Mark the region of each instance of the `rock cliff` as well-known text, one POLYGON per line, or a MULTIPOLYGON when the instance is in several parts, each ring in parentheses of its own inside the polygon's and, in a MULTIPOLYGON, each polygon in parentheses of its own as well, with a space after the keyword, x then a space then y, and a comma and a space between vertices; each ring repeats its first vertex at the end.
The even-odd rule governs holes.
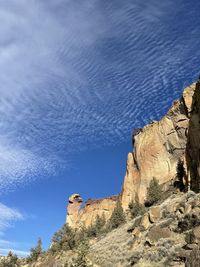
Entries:
POLYGON ((187 176, 192 190, 198 192, 200 191, 200 80, 196 83, 195 87, 195 91, 193 95, 192 102, 190 105, 191 107, 188 115, 190 119, 188 129, 188 134, 186 150, 186 154, 187 176))
POLYGON ((137 129, 133 136, 133 151, 128 154, 127 166, 121 193, 118 197, 112 197, 96 200, 90 200, 86 202, 84 207, 81 209, 82 200, 79 195, 73 195, 69 200, 67 221, 73 228, 83 223, 87 226, 94 222, 97 214, 101 216, 104 213, 107 219, 111 216, 113 210, 118 199, 122 202, 123 209, 127 210, 130 202, 137 199, 142 203, 145 199, 148 186, 153 177, 159 180, 165 190, 174 182, 176 178, 178 162, 183 161, 185 170, 184 179, 184 183, 188 186, 199 191, 200 187, 200 108, 200 81, 184 89, 183 94, 180 100, 175 101, 166 115, 159 121, 155 121, 147 125, 142 129, 137 129))
MULTIPOLYGON (((200 193, 196 194, 189 190, 187 193, 179 192, 171 194, 166 200, 156 206, 152 206, 146 209, 143 214, 131 219, 126 223, 105 235, 90 239, 90 248, 87 255, 87 260, 93 267, 111 267, 115 266, 124 267, 130 266, 139 267, 195 267, 200 266, 200 193)), ((22 259, 19 266, 28 267, 39 267, 54 266, 61 267, 68 263, 70 267, 71 260, 77 256, 77 250, 66 250, 66 249, 55 254, 49 253, 44 253, 34 262, 26 264, 22 259)))
POLYGON ((68 212, 66 221, 70 226, 74 228, 83 225, 87 227, 91 225, 96 219, 97 214, 98 215, 102 217, 103 213, 107 221, 111 215, 113 210, 115 207, 116 203, 119 198, 119 196, 115 196, 99 199, 90 199, 86 201, 83 208, 81 208, 82 202, 82 198, 77 194, 73 194, 69 199, 69 203, 67 208, 68 212))
MULTIPOLYGON (((158 179, 160 183, 166 187, 176 179, 177 165, 180 160, 183 160, 186 165, 185 158, 185 154, 188 143, 188 131, 190 123, 190 114, 192 110, 193 102, 193 97, 196 87, 195 83, 185 89, 180 100, 174 102, 170 110, 160 121, 151 123, 139 131, 138 130, 133 138, 134 147, 133 152, 128 154, 127 167, 122 192, 122 205, 124 209, 127 209, 130 201, 138 198, 140 202, 143 202, 145 198, 147 189, 149 185, 150 180, 154 177, 158 179)), ((199 125, 195 127, 195 132, 191 131, 191 136, 196 134, 199 129, 199 125)), ((192 153, 196 155, 196 148, 192 153)), ((193 147, 197 147, 195 143, 193 147)), ((196 112, 193 116, 195 116, 196 112)))

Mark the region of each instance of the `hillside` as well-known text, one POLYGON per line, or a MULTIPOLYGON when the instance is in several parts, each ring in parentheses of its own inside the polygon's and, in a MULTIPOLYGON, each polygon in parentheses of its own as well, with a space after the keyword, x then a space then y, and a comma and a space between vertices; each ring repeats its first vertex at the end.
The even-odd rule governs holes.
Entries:
MULTIPOLYGON (((87 256, 88 262, 97 267, 126 267, 130 266, 141 267, 164 267, 168 266, 181 267, 188 267, 199 266, 200 262, 199 256, 200 228, 200 195, 190 191, 186 193, 175 192, 163 202, 157 205, 151 207, 142 215, 130 220, 118 228, 105 235, 90 240, 91 246, 87 256)), ((57 252, 55 255, 45 254, 40 257, 36 263, 21 266, 42 267, 60 267, 77 255, 76 252, 68 251, 57 252)))

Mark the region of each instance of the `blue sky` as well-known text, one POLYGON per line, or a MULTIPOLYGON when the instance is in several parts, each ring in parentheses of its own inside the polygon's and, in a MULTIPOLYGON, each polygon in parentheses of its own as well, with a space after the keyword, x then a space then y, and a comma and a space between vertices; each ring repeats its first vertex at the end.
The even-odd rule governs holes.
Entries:
POLYGON ((173 101, 180 96, 182 89, 196 79, 200 71, 199 63, 200 57, 199 41, 200 37, 200 2, 187 0, 165 1, 151 0, 147 3, 136 0, 119 1, 89 0, 84 1, 60 0, 29 0, 0 0, 0 92, 1 96, 0 101, 0 254, 6 254, 11 248, 21 255, 25 255, 29 248, 35 244, 38 237, 42 237, 45 248, 49 244, 51 235, 65 222, 67 196, 76 192, 82 194, 83 198, 104 196, 119 193, 125 171, 127 153, 131 150, 131 133, 134 127, 140 127, 154 119, 159 119, 168 109, 173 101))

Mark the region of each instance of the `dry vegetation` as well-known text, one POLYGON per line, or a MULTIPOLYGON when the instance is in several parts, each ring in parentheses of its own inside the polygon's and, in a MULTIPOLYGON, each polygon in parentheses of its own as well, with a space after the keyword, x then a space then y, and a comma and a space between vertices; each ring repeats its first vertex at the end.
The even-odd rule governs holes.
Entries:
MULTIPOLYGON (((200 219, 200 195, 190 191, 186 193, 180 192, 173 193, 166 199, 162 202, 156 199, 155 204, 145 208, 136 203, 134 207, 135 215, 126 223, 123 211, 118 203, 110 221, 106 222, 104 217, 97 217, 96 223, 87 229, 82 229, 81 232, 75 232, 66 225, 54 235, 53 239, 54 243, 49 251, 45 252, 41 252, 41 248, 39 244, 32 250, 32 256, 38 256, 37 262, 32 261, 20 266, 33 267, 116 267, 128 267, 132 266, 139 267, 168 267, 172 266, 181 267, 195 267, 200 266, 200 219), (86 251, 84 244, 88 245, 86 251), (142 212, 138 211, 141 206, 142 212)), ((154 179, 155 189, 160 190, 154 179)), ((155 196, 151 186, 151 196, 155 196)))

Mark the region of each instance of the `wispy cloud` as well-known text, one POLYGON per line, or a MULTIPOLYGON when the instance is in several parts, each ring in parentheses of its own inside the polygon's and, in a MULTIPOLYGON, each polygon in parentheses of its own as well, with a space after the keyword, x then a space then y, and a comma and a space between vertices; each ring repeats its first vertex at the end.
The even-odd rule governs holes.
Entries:
POLYGON ((4 187, 4 192, 20 184, 34 180, 38 174, 53 174, 58 167, 69 165, 72 153, 95 146, 115 144, 124 140, 131 134, 132 128, 140 126, 147 122, 149 118, 157 118, 166 111, 172 100, 177 97, 184 83, 189 83, 198 73, 200 56, 198 35, 200 35, 198 10, 199 4, 196 0, 189 8, 187 3, 180 4, 171 0, 166 3, 160 3, 156 0, 152 0, 147 3, 142 3, 138 0, 132 1, 101 1, 97 0, 79 1, 37 1, 15 0, 9 1, 3 0, 0 4, 0 15, 1 19, 0 32, 1 37, 0 46, 0 192, 4 187))
MULTIPOLYGON (((0 204, 0 236, 3 237, 7 229, 8 230, 10 227, 14 227, 14 223, 15 223, 18 221, 24 220, 25 216, 15 208, 11 208, 1 203, 0 204)), ((9 251, 11 251, 21 257, 29 255, 28 254, 28 252, 17 249, 18 248, 22 245, 20 244, 3 239, 0 239, 0 255, 7 255, 9 251)))
POLYGON ((5 240, 1 239, 0 240, 0 255, 5 256, 7 256, 10 251, 14 253, 15 254, 16 254, 20 257, 26 257, 30 252, 17 249, 17 247, 21 246, 21 244, 5 240))
MULTIPOLYGON (((24 216, 17 210, 13 208, 11 208, 1 203, 0 204, 0 231, 1 233, 7 229, 7 228, 11 227, 13 222, 17 221, 25 219, 24 218, 24 216)), ((1 244, 1 240, 0 242, 1 244)))

